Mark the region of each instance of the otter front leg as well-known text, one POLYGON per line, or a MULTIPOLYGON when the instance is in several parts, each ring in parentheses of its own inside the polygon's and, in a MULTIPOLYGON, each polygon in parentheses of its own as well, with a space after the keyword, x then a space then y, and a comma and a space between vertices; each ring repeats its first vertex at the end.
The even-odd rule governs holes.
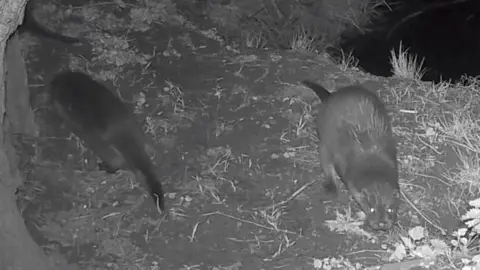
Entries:
POLYGON ((94 153, 101 161, 97 163, 98 169, 106 172, 110 174, 116 173, 120 169, 124 169, 125 165, 126 166, 124 157, 113 145, 106 141, 101 139, 97 134, 86 136, 85 141, 87 147, 91 149, 94 153))
POLYGON ((99 149, 96 149, 96 151, 94 151, 100 159, 101 160, 97 165, 99 170, 102 170, 110 174, 116 173, 119 169, 125 169, 126 163, 125 165, 125 160, 122 154, 118 152, 118 151, 115 147, 111 146, 108 147, 104 147, 99 149))
POLYGON ((332 195, 336 197, 338 195, 338 191, 339 185, 338 176, 331 158, 327 150, 322 146, 319 147, 320 156, 320 160, 324 175, 323 187, 325 190, 327 194, 332 195))
POLYGON ((331 165, 327 165, 324 169, 324 175, 323 188, 326 190, 327 194, 334 195, 332 196, 337 196, 338 194, 338 187, 339 189, 338 182, 338 177, 335 170, 333 165, 329 164, 331 165))

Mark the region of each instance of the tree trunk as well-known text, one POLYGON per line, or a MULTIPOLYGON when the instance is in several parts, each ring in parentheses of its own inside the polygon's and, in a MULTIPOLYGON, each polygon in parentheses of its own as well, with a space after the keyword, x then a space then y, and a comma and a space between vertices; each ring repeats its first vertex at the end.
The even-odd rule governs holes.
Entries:
POLYGON ((12 143, 13 132, 20 132, 32 135, 36 134, 33 122, 33 114, 29 105, 29 92, 26 82, 26 72, 24 63, 19 52, 18 39, 14 36, 10 38, 12 34, 23 19, 23 14, 26 0, 0 0, 0 62, 0 109, 0 270, 31 270, 36 269, 40 270, 55 269, 50 263, 43 251, 32 239, 17 208, 15 192, 18 186, 22 184, 22 176, 18 173, 16 156, 12 143), (5 105, 7 100, 9 104, 5 105))

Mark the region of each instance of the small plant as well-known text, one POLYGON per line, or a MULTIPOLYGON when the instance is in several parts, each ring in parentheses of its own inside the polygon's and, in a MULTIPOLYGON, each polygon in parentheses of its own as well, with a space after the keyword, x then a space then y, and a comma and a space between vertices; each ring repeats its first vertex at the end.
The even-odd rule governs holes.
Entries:
POLYGON ((246 47, 251 48, 260 49, 265 47, 267 43, 267 41, 265 37, 264 36, 262 31, 257 31, 245 30, 241 32, 242 40, 243 40, 246 47))
POLYGON ((353 54, 353 51, 349 51, 349 53, 345 53, 342 49, 339 49, 339 50, 341 54, 341 60, 339 55, 338 57, 337 57, 325 51, 326 57, 339 66, 339 67, 342 71, 346 71, 350 68, 357 68, 359 61, 353 54))
POLYGON ((168 80, 164 80, 167 85, 167 86, 163 88, 163 91, 167 93, 172 101, 173 105, 173 113, 176 114, 183 114, 185 111, 184 94, 182 90, 181 90, 179 86, 174 84, 168 80))
POLYGON ((389 261, 401 261, 406 259, 419 258, 423 259, 422 264, 433 264, 440 261, 447 262, 449 269, 473 270, 480 268, 480 256, 477 251, 480 228, 480 198, 469 202, 469 205, 473 207, 459 219, 466 225, 452 233, 453 239, 450 239, 450 245, 444 241, 436 238, 430 238, 428 232, 424 227, 416 226, 408 231, 408 236, 400 236, 401 242, 395 244, 395 250, 391 255, 389 261))
POLYGON ((307 128, 308 123, 312 121, 313 118, 312 113, 312 105, 300 99, 296 98, 292 98, 289 102, 291 106, 296 103, 301 105, 302 109, 302 113, 294 113, 292 116, 292 121, 291 121, 294 128, 294 132, 297 137, 297 138, 304 137, 308 137, 309 134, 307 128))
POLYGON ((412 55, 408 53, 408 49, 403 50, 402 45, 402 41, 400 43, 397 55, 394 49, 391 50, 391 55, 390 62, 392 65, 392 71, 396 76, 415 80, 421 80, 427 70, 423 69, 424 57, 419 64, 416 55, 412 55))
POLYGON ((449 255, 449 250, 448 245, 444 241, 437 239, 429 239, 428 232, 426 229, 420 226, 416 226, 408 231, 408 236, 400 236, 401 242, 395 245, 395 251, 391 255, 389 259, 391 261, 398 261, 403 260, 409 258, 417 258, 417 257, 425 259, 427 263, 433 263, 438 255, 449 255))
POLYGON ((314 45, 315 41, 315 38, 310 36, 304 28, 300 26, 301 27, 297 27, 289 44, 292 51, 307 51, 311 52, 315 50, 316 49, 314 45))
POLYGON ((365 216, 362 212, 357 212, 354 217, 352 211, 350 207, 348 207, 343 214, 336 209, 336 220, 328 220, 325 222, 329 230, 336 232, 355 235, 363 236, 369 239, 375 239, 375 236, 360 227, 364 224, 365 216))
POLYGON ((480 174, 480 164, 479 160, 480 146, 479 148, 480 138, 479 133, 480 129, 477 120, 467 111, 461 110, 457 110, 445 115, 439 120, 437 128, 444 137, 445 141, 452 145, 452 149, 458 158, 455 168, 443 174, 446 180, 457 185, 473 199, 480 189, 478 178, 480 174))
POLYGON ((346 71, 349 68, 355 68, 358 66, 359 60, 353 56, 353 51, 351 51, 347 54, 344 53, 342 49, 342 59, 340 65, 340 67, 342 71, 346 71))

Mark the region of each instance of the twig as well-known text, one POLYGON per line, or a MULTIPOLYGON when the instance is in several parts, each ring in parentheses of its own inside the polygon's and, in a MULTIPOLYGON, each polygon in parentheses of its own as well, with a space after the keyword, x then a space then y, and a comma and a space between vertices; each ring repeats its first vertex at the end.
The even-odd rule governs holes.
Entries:
MULTIPOLYGON (((265 208, 265 210, 272 209, 283 205, 286 204, 297 197, 297 196, 307 188, 319 180, 315 179, 305 184, 297 190, 290 196, 286 199, 265 208)), ((259 209, 254 209, 257 210, 259 209)))
POLYGON ((273 228, 251 221, 235 217, 235 216, 230 215, 217 211, 215 212, 207 213, 200 215, 206 217, 210 216, 217 215, 223 216, 234 220, 249 224, 257 226, 268 230, 273 231, 281 232, 294 235, 298 235, 298 233, 287 230, 281 229, 277 229, 273 228))
POLYGON ((254 83, 257 83, 258 82, 267 76, 269 72, 269 68, 267 67, 264 72, 260 77, 255 80, 254 79, 254 83))
POLYGON ((194 225, 193 230, 191 236, 189 236, 190 242, 193 242, 194 241, 197 230, 200 223, 201 222, 198 222, 194 225))
POLYGON ((435 147, 429 144, 423 140, 422 140, 420 136, 417 136, 417 139, 427 147, 429 148, 437 154, 439 155, 443 154, 441 152, 435 149, 435 147))

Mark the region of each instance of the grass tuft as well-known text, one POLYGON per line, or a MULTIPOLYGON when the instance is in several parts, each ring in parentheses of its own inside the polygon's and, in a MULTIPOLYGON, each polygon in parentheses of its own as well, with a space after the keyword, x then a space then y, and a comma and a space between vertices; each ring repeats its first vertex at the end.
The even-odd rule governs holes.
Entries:
POLYGON ((303 26, 301 26, 296 28, 291 39, 290 43, 290 47, 292 51, 304 51, 311 52, 315 51, 316 47, 315 46, 315 37, 311 37, 309 33, 307 32, 303 26))
POLYGON ((391 55, 390 62, 392 66, 392 72, 398 77, 420 81, 424 75, 427 70, 422 68, 424 60, 423 57, 419 64, 416 55, 412 55, 408 53, 408 49, 403 51, 402 43, 400 43, 398 51, 398 55, 393 48, 391 51, 391 55))

